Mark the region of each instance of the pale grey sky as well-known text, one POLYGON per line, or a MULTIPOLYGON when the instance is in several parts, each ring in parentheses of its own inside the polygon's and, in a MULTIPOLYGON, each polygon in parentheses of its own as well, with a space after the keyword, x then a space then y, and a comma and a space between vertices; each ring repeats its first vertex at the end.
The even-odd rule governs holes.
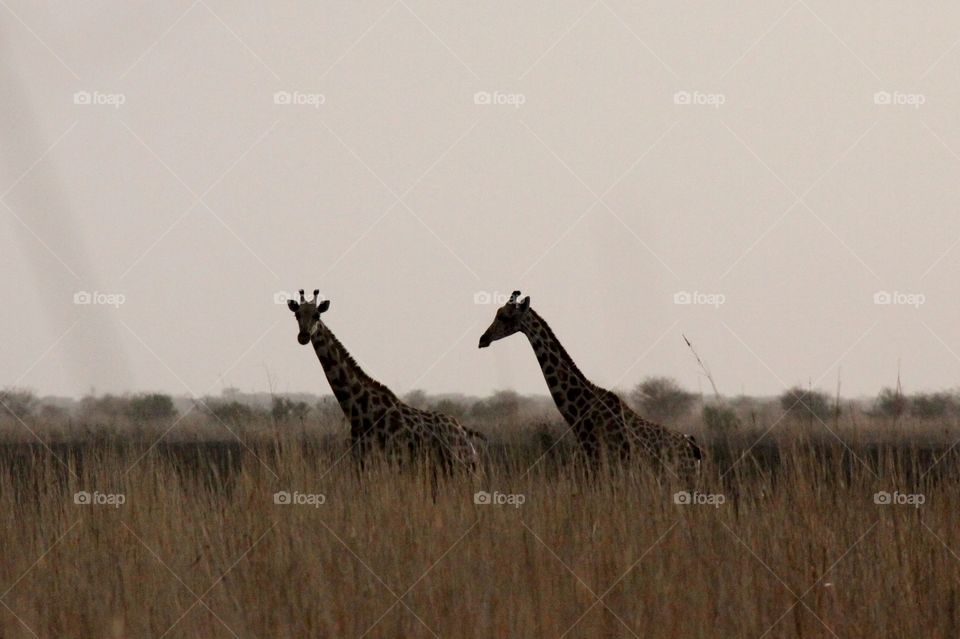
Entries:
POLYGON ((152 2, 4 0, 0 5, 2 149, 0 153, 0 259, 5 312, 0 315, 0 382, 53 394, 155 390, 204 394, 227 386, 284 391, 329 392, 313 353, 297 344, 294 318, 274 296, 297 288, 318 289, 333 302, 326 322, 372 375, 395 389, 480 394, 499 388, 546 392, 535 358, 520 335, 480 352, 476 343, 496 309, 485 301, 521 288, 588 375, 603 385, 627 387, 649 374, 670 375, 695 390, 702 378, 680 335, 691 338, 725 393, 770 394, 796 382, 833 390, 841 366, 844 394, 871 394, 895 381, 899 359, 906 390, 960 386, 960 302, 955 284, 960 263, 960 7, 953 3, 802 0, 726 2, 476 2, 258 3, 215 0, 152 2))

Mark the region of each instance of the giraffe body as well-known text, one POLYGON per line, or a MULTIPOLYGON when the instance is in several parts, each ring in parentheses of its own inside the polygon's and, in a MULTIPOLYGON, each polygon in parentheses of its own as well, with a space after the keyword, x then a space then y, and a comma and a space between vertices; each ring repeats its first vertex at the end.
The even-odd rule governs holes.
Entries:
POLYGON ((298 340, 302 345, 311 342, 335 396, 350 424, 352 451, 360 466, 372 451, 380 450, 393 460, 410 460, 425 459, 435 462, 448 471, 461 467, 476 468, 478 455, 471 441, 471 434, 452 417, 411 407, 403 402, 386 386, 368 376, 333 333, 319 318, 329 307, 329 300, 317 305, 318 290, 314 292, 314 301, 306 301, 301 290, 301 303, 291 301, 287 304, 296 315, 300 329, 298 340))
POLYGON ((480 348, 518 331, 526 335, 534 351, 555 404, 574 433, 587 456, 593 460, 637 460, 646 467, 667 466, 686 476, 698 472, 702 454, 693 438, 667 429, 638 415, 616 394, 589 381, 576 365, 547 324, 529 305, 529 297, 518 303, 519 292, 515 292, 509 301, 498 311, 493 323, 480 339, 480 348))

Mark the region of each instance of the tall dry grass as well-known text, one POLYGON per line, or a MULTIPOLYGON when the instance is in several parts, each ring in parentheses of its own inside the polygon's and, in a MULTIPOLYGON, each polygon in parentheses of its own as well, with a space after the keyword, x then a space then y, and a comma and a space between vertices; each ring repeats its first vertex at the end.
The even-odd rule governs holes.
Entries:
POLYGON ((0 636, 7 637, 762 637, 956 637, 960 631, 956 599, 960 575, 960 529, 956 526, 957 461, 946 447, 851 441, 849 450, 832 438, 782 436, 776 439, 733 438, 707 446, 712 458, 696 488, 627 468, 588 476, 579 471, 572 439, 520 425, 513 440, 494 439, 482 475, 445 478, 435 492, 426 474, 375 467, 357 475, 341 437, 260 430, 238 442, 152 443, 152 435, 33 445, 0 446, 0 540, 0 636), (77 490, 125 496, 121 506, 74 504, 77 490), (924 495, 922 506, 874 503, 877 491, 924 495), (323 505, 276 504, 276 491, 325 496, 323 505), (523 504, 475 504, 479 490, 523 497, 523 504), (677 504, 674 494, 683 490, 707 504, 677 504))

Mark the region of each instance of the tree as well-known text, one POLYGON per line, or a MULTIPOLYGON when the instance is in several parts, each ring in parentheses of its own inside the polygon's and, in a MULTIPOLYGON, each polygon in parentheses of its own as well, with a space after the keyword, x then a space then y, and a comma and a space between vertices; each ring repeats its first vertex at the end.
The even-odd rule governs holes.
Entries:
POLYGON ((935 419, 947 416, 955 407, 955 401, 953 396, 947 393, 939 392, 940 393, 924 394, 919 393, 914 395, 910 398, 909 406, 911 415, 920 419, 935 419))
POLYGON ((636 386, 630 395, 631 401, 639 407, 644 416, 659 422, 672 421, 689 411, 695 400, 696 396, 681 388, 675 380, 665 377, 648 377, 636 386))
POLYGON ((418 389, 414 389, 407 393, 403 398, 404 402, 415 408, 422 409, 427 409, 428 405, 428 398, 425 391, 418 389))
POLYGON ((169 395, 153 393, 137 395, 131 398, 128 405, 128 416, 135 421, 140 422, 173 419, 177 412, 172 399, 169 395))
POLYGON ((35 396, 31 391, 11 388, 9 389, 0 390, 0 415, 12 415, 19 420, 21 420, 31 415, 37 407, 37 400, 35 396))
POLYGON ((709 432, 716 435, 728 434, 736 430, 740 427, 740 422, 735 412, 731 409, 722 405, 708 404, 703 407, 703 419, 706 427, 709 432))
POLYGON ((254 415, 254 411, 249 405, 233 400, 229 401, 210 401, 205 404, 212 415, 219 421, 235 423, 242 423, 250 421, 254 415))
POLYGON ((825 421, 831 414, 830 400, 827 394, 819 391, 796 386, 782 393, 779 399, 781 408, 793 416, 814 418, 820 421, 825 421))
POLYGON ((897 390, 889 388, 883 388, 878 395, 874 405, 874 411, 880 415, 890 417, 899 417, 905 412, 908 402, 901 392, 897 390))
POLYGON ((521 402, 521 398, 516 392, 508 390, 496 391, 491 397, 479 401, 474 404, 472 408, 473 415, 480 418, 493 419, 504 419, 514 416, 519 410, 521 402))
POLYGON ((306 402, 300 401, 294 401, 285 397, 274 397, 272 401, 271 414, 276 421, 285 421, 292 418, 303 421, 310 412, 310 407, 306 402))

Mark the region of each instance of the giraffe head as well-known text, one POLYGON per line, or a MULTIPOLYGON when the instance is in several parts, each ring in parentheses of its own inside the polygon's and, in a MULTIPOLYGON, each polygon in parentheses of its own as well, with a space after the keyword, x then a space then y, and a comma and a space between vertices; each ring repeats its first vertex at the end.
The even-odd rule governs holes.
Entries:
POLYGON ((288 300, 288 308, 295 313, 299 329, 297 340, 302 345, 307 345, 320 326, 320 315, 329 309, 330 303, 328 299, 318 303, 319 290, 314 290, 312 301, 307 301, 304 296, 304 290, 299 290, 300 301, 288 300))
POLYGON ((530 308, 530 297, 528 296, 521 301, 517 301, 520 295, 520 291, 514 291, 507 303, 497 310, 494 320, 479 340, 479 348, 485 348, 495 341, 506 337, 522 330, 522 323, 530 308))

